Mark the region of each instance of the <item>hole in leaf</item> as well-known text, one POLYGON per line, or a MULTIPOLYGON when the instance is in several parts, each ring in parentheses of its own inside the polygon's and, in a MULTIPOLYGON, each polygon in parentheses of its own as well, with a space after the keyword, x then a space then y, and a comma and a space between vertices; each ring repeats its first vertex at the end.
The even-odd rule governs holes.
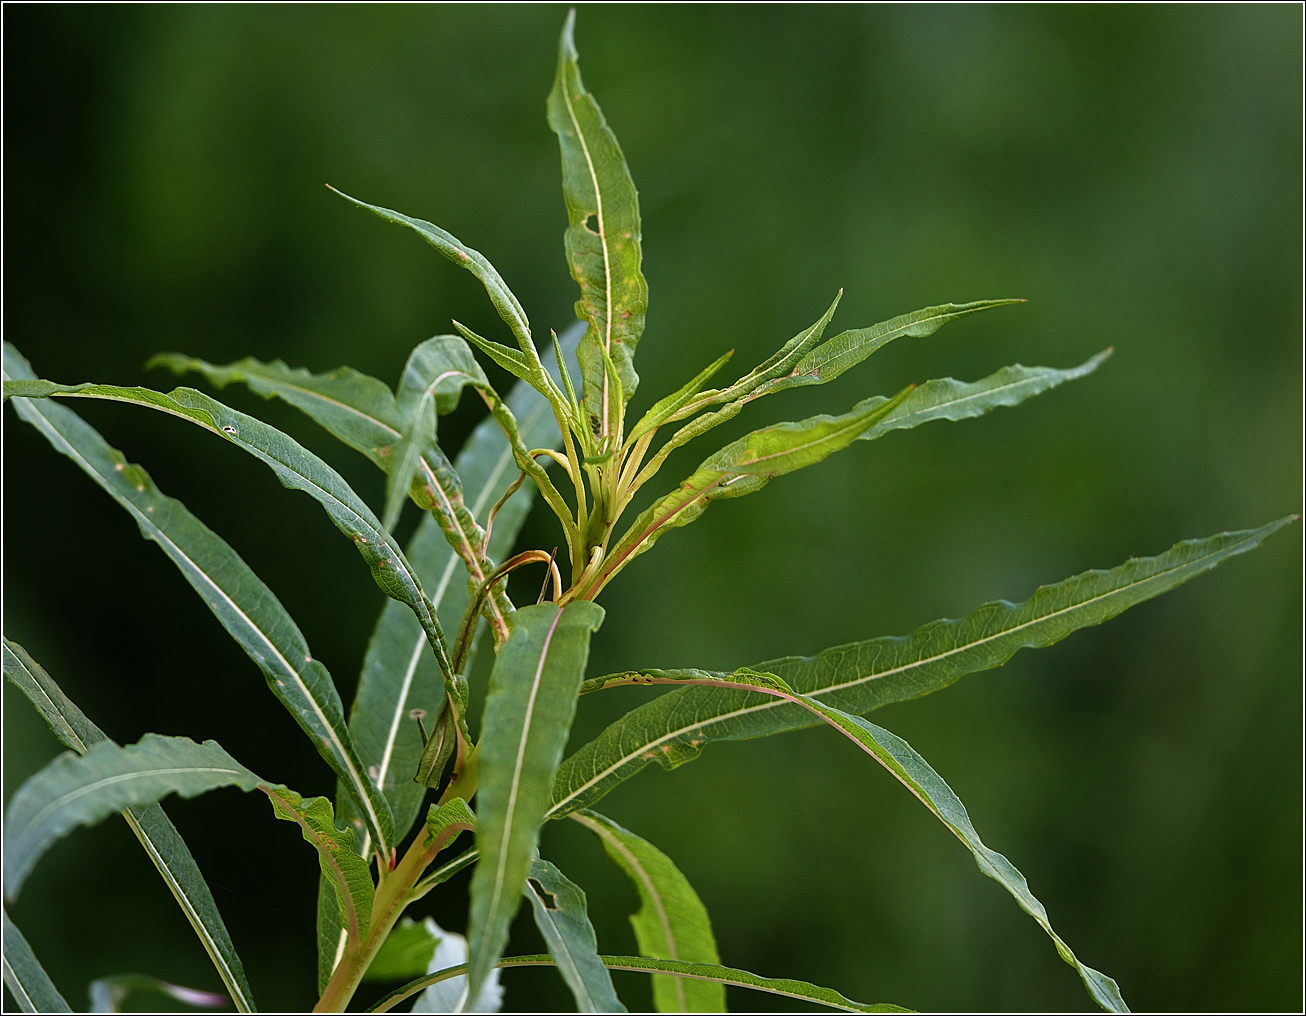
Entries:
POLYGON ((559 908, 557 901, 556 895, 545 890, 539 881, 533 878, 528 878, 528 882, 531 888, 544 904, 546 909, 552 911, 557 911, 559 908))
POLYGON ((598 234, 598 220, 596 214, 590 214, 585 221, 585 227, 592 233, 598 234))

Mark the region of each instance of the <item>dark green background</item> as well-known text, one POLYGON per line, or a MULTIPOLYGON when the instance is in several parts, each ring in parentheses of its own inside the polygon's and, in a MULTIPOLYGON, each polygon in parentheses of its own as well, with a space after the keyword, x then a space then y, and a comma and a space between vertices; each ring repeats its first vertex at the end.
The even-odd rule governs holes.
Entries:
MULTIPOLYGON (((835 329, 868 324, 931 303, 1020 295, 1031 301, 895 344, 835 383, 754 404, 733 428, 673 457, 664 486, 747 428, 831 410, 935 376, 974 380, 1010 362, 1070 367, 1110 344, 1117 353, 1096 375, 984 419, 891 435, 713 510, 639 559, 610 589, 590 673, 638 665, 728 668, 914 627, 1190 537, 1258 525, 1301 509, 1301 8, 1262 7, 582 7, 577 32, 586 79, 619 137, 641 193, 650 304, 636 412, 731 346, 744 370, 815 318, 845 286, 835 329)), ((485 335, 506 335, 477 284, 413 237, 345 205, 323 183, 440 223, 493 260, 543 333, 572 319, 556 146, 543 117, 564 7, 9 7, 5 9, 4 331, 46 378, 171 385, 141 365, 154 350, 179 349, 223 363, 248 353, 323 370, 344 362, 393 382, 410 347, 458 318, 485 335)), ((1298 1010, 1301 1000, 1301 527, 1166 597, 927 699, 878 712, 953 784, 988 843, 1018 864, 1081 959, 1113 975, 1135 1009, 1298 1010)), ((831 732, 815 731, 716 747, 674 774, 650 769, 605 799, 604 810, 670 852, 710 907, 725 963, 922 1009, 1085 1009, 1089 1001, 1046 937, 935 820, 869 759, 831 732)), ((90 482, 5 412, 5 634, 23 643, 110 736, 127 743, 149 730, 217 739, 252 769, 310 794, 332 791, 331 775, 169 563, 90 482)), ((318 508, 252 460, 181 422, 116 405, 75 407, 239 550, 284 601, 348 699, 381 595, 318 508)), ((75 832, 45 858, 11 912, 75 1008, 90 978, 130 970, 218 988, 204 955, 122 822, 75 832)), ((314 857, 260 800, 224 791, 168 807, 207 874, 264 1009, 308 1007, 313 987, 314 857)), ((634 894, 578 826, 547 830, 544 851, 587 888, 603 948, 629 952, 634 894)), ((226 398, 301 437, 379 506, 381 475, 286 408, 231 389, 226 398)), ((5 796, 57 746, 19 697, 5 688, 5 796)), ((509 1008, 568 1006, 554 973, 510 974, 509 1008)), ((575 738, 587 737, 646 692, 616 691, 583 702, 575 738)), ((461 929, 464 883, 416 908, 461 929)), ((441 430, 451 446, 477 421, 470 399, 441 430)), ((557 527, 537 512, 523 545, 558 544, 557 527)), ((633 1008, 649 1005, 646 981, 620 979, 633 1008)), ((738 995, 734 1007, 775 1008, 771 996, 738 995)))

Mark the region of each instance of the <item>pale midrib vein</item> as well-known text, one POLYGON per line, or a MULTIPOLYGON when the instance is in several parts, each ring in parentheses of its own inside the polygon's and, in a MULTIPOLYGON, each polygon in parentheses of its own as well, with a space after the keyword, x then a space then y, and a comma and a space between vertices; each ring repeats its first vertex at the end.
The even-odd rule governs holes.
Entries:
MULTIPOLYGON (((606 316, 604 342, 605 351, 611 356, 612 334, 612 285, 610 259, 604 223, 603 202, 598 179, 584 134, 576 116, 568 89, 567 77, 564 73, 561 91, 587 163, 594 192, 599 237, 604 260, 605 310, 606 316)), ((605 368, 603 386, 603 406, 602 427, 606 434, 608 426, 609 378, 605 368)))
MULTIPOLYGON (((617 837, 599 823, 587 822, 618 850, 647 889, 648 899, 652 902, 659 921, 663 929, 665 945, 670 955, 664 958, 674 961, 679 961, 678 950, 670 920, 657 887, 645 868, 633 852, 617 837)), ((676 978, 675 983, 680 1012, 687 1011, 687 1003, 682 979, 676 978)))
POLYGON ((219 944, 213 936, 186 888, 182 885, 150 836, 143 828, 129 808, 124 814, 181 907, 204 947, 239 1007, 246 1011, 251 1011, 250 1001, 245 995, 219 944))
MULTIPOLYGON (((569 945, 559 926, 558 921, 541 898, 539 902, 556 934, 565 956, 565 967, 572 973, 572 985, 574 993, 577 985, 582 989, 589 1006, 588 1011, 582 1008, 581 1011, 599 1012, 588 989, 588 985, 581 975, 569 945)), ((561 971, 564 965, 563 960, 554 954, 555 959, 561 971)), ((532 896, 538 899, 538 895, 533 888, 528 888, 532 896)))
POLYGON ((7 985, 14 993, 17 1000, 21 1002, 26 1001, 29 1011, 35 1012, 39 1011, 32 1000, 31 996, 6 955, 4 959, 5 980, 7 985))
POLYGON ((494 914, 501 898, 504 875, 508 855, 507 846, 511 836, 524 758, 530 738, 534 709, 551 645, 557 626, 563 614, 563 610, 558 610, 542 643, 539 663, 533 680, 524 718, 522 732, 514 765, 503 829, 499 846, 499 855, 489 913, 494 914))
POLYGON ((879 422, 875 427, 902 423, 910 420, 914 417, 941 412, 955 406, 971 401, 981 400, 987 397, 1000 395, 1011 390, 1027 386, 1036 386, 1047 381, 1052 388, 1067 380, 1071 380, 1071 371, 1055 370, 1055 374, 1045 374, 1021 379, 993 388, 969 393, 945 402, 906 413, 900 416, 891 416, 879 422))
MULTIPOLYGON (((398 730, 415 670, 427 641, 425 633, 421 632, 415 642, 407 672, 396 701, 396 706, 379 769, 378 786, 383 790, 398 730)), ((507 463, 513 461, 511 444, 504 448, 469 509, 475 520, 484 508, 507 463)), ((432 606, 437 612, 458 564, 462 559, 456 554, 451 552, 438 585, 432 598, 432 606)), ((544 407, 538 405, 526 425, 531 426, 544 407)), ((365 834, 362 853, 365 857, 370 847, 370 834, 365 834)), ((429 466, 423 459, 422 464, 432 478, 433 483, 439 490, 429 466)))
POLYGON ((19 835, 20 841, 30 836, 31 832, 42 824, 48 816, 88 793, 126 781, 178 774, 201 773, 225 773, 240 776, 239 770, 222 767, 189 766, 131 772, 103 778, 67 793, 53 800, 34 816, 19 835))
MULTIPOLYGON (((805 694, 814 698, 928 665, 1020 631, 1025 628, 1051 620, 1065 613, 1087 607, 1116 595, 1190 567, 1195 563, 1190 560, 1126 586, 1119 587, 1101 595, 1069 606, 931 657, 805 694)), ((781 698, 764 703, 717 715, 691 724, 645 743, 637 750, 628 754, 593 777, 551 808, 546 817, 554 815, 564 806, 614 772, 654 747, 705 726, 776 707, 787 702, 781 698)), ((1230 546, 1206 555, 1196 563, 1233 552, 1230 546)))
MULTIPOLYGON (((195 561, 126 496, 115 490, 108 477, 103 477, 104 487, 131 511, 144 526, 157 535, 161 544, 166 543, 182 561, 226 602, 230 608, 262 641, 280 663, 312 707, 319 720, 330 736, 338 758, 348 771, 372 820, 373 828, 380 832, 380 824, 366 787, 336 731, 301 677, 269 637, 195 561)), ((34 408, 38 417, 57 438, 57 444, 67 449, 66 454, 80 464, 93 476, 100 477, 100 471, 76 449, 43 414, 34 408)))

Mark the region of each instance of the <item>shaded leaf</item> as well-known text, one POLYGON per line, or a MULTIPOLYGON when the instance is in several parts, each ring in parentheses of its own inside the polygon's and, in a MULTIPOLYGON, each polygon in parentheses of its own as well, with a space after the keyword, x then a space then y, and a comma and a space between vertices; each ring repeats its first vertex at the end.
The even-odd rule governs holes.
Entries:
POLYGON ((598 955, 596 935, 588 916, 585 893, 549 862, 537 858, 532 863, 523 893, 532 905, 535 921, 563 978, 573 993, 580 1012, 627 1012, 626 1008, 617 997, 610 975, 598 955))
MULTIPOLYGON (((790 657, 756 665, 752 670, 775 674, 795 690, 850 713, 863 714, 890 703, 922 696, 946 687, 960 677, 1003 665, 1018 649, 1049 646, 1082 627, 1103 623, 1127 608, 1173 588, 1233 556, 1258 546, 1266 537, 1298 518, 1291 516, 1254 530, 1226 533, 1203 540, 1183 541, 1160 556, 1131 560, 1109 571, 1092 570, 1052 586, 1041 587, 1025 603, 991 602, 961 620, 935 620, 906 637, 883 637, 833 648, 812 657, 790 657)), ((637 707, 571 756, 559 767, 550 818, 592 805, 617 784, 655 760, 671 768, 692 757, 709 741, 753 738, 811 725, 814 721, 800 706, 758 693, 683 688, 637 707)), ((720 677, 707 671, 647 671, 601 678, 586 684, 591 690, 616 680, 628 683, 660 675, 720 677)))
MULTIPOLYGON (((343 722, 343 707, 325 666, 313 659, 302 634, 276 598, 228 544, 192 515, 181 503, 162 494, 144 470, 132 464, 67 407, 48 401, 15 400, 15 410, 111 495, 131 515, 144 536, 160 546, 230 634, 261 669, 272 692, 283 703, 358 802, 359 811, 375 841, 389 845, 392 823, 386 800, 367 776, 343 722)), ((31 369, 12 346, 5 344, 4 369, 7 378, 30 376, 31 369)))
MULTIPOLYGON (((609 858, 628 875, 637 890, 642 906, 630 919, 641 954, 653 958, 699 963, 719 964, 720 960, 708 914, 698 895, 671 859, 652 844, 602 815, 586 809, 571 816, 598 835, 609 858)), ((653 976, 654 1002, 659 1012, 726 1012, 725 989, 718 983, 673 977, 653 976)))
POLYGON ((352 831, 337 829, 331 801, 326 797, 304 798, 296 792, 284 788, 272 789, 265 786, 264 790, 271 800, 276 817, 298 824, 304 839, 317 850, 322 874, 329 879, 336 890, 339 911, 344 917, 344 923, 354 941, 361 942, 370 923, 374 888, 368 862, 355 853, 352 831))
POLYGON ((402 435, 388 454, 388 476, 383 524, 387 532, 394 528, 425 453, 436 441, 437 415, 446 415, 456 407, 462 388, 468 384, 488 385, 485 375, 466 344, 456 336, 440 335, 419 344, 410 354, 400 382, 396 403, 402 435))
POLYGON ((25 938, 14 924, 6 911, 3 916, 3 981, 24 1013, 72 1012, 71 1008, 46 973, 25 938))
MULTIPOLYGON (((643 957, 600 955, 600 959, 609 970, 618 970, 672 974, 686 979, 747 988, 785 997, 816 1002, 837 1010, 851 1012, 911 1012, 911 1010, 889 1004, 865 1005, 849 1000, 836 991, 797 980, 764 978, 743 970, 711 964, 681 962, 643 957)), ((416 992, 463 974, 466 968, 463 964, 443 969, 400 988, 386 996, 366 1011, 372 1013, 387 1012, 416 992)), ((556 965, 551 957, 545 954, 505 958, 497 962, 500 968, 556 965)))
MULTIPOLYGON (((256 1011, 243 967, 211 893, 188 847, 159 804, 155 803, 144 807, 132 806, 121 812, 151 859, 208 953, 239 1011, 256 1011)), ((4 676, 22 690, 37 708, 60 741, 82 755, 90 745, 109 739, 89 720, 21 646, 5 638, 3 645, 4 676)))
POLYGON ((512 632, 497 656, 487 695, 479 754, 478 828, 477 843, 480 855, 472 880, 468 938, 470 948, 469 991, 474 997, 506 945, 509 924, 515 913, 549 799, 555 773, 566 743, 588 655, 590 635, 602 623, 604 612, 599 606, 581 600, 560 608, 552 602, 523 608, 516 612, 512 632))
POLYGON ((386 940, 376 954, 363 978, 363 982, 386 981, 392 982, 409 980, 422 976, 427 970, 440 938, 422 924, 407 917, 403 917, 388 935, 386 940))
POLYGON ((4 883, 7 899, 16 898, 28 873, 50 845, 77 826, 95 824, 107 816, 131 806, 146 806, 173 792, 189 798, 220 787, 235 785, 248 792, 262 782, 256 775, 237 762, 213 740, 198 744, 185 737, 167 737, 150 733, 133 745, 121 747, 107 740, 89 746, 84 756, 65 751, 25 782, 10 801, 5 813, 4 846, 4 883))
POLYGON ((619 418, 622 407, 608 404, 616 399, 603 364, 604 353, 611 359, 626 400, 635 392, 639 380, 633 366, 634 351, 643 330, 649 290, 642 274, 641 232, 638 197, 620 146, 592 95, 583 88, 574 39, 574 11, 568 17, 560 39, 557 75, 548 100, 548 121, 559 140, 562 162, 563 186, 569 224, 564 241, 569 268, 582 293, 575 313, 589 325, 578 351, 588 411, 608 429, 608 420, 619 418))

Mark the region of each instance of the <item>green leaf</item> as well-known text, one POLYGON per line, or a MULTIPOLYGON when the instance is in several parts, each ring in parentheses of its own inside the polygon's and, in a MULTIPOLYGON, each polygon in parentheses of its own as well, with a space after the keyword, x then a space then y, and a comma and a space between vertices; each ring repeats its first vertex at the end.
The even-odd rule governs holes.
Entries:
POLYGON ((500 316, 509 326, 527 354, 534 355, 527 316, 518 301, 494 267, 480 254, 434 224, 379 206, 360 201, 334 188, 329 188, 351 203, 372 212, 384 220, 411 228, 449 260, 467 269, 481 282, 500 316))
MULTIPOLYGON (((1020 649, 1049 646, 1078 629, 1102 623, 1134 605, 1165 592, 1258 544, 1299 517, 1290 516, 1257 529, 1221 534, 1207 539, 1181 542, 1160 556, 1131 560, 1109 571, 1092 570, 1053 586, 1041 587, 1025 603, 991 602, 961 620, 935 620, 906 637, 883 637, 833 648, 812 657, 790 657, 756 665, 751 670, 776 674, 795 690, 850 713, 864 714, 885 705, 933 693, 968 674, 999 667, 1020 649)), ((683 687, 635 709, 569 757, 559 768, 549 818, 592 805, 616 785, 655 760, 671 768, 694 757, 708 741, 747 739, 810 726, 814 720, 795 704, 756 693, 683 687)), ((706 671, 648 671, 588 681, 587 691, 618 681, 723 677, 706 671)))
POLYGON ((44 970, 25 938, 14 924, 6 911, 3 916, 3 980, 23 1012, 33 1013, 66 1012, 73 1011, 44 970))
MULTIPOLYGON (((1063 369, 1010 365, 975 383, 963 383, 950 378, 929 381, 918 387, 895 409, 861 435, 859 440, 873 440, 892 430, 912 428, 939 419, 954 421, 979 416, 998 406, 1013 406, 1069 380, 1077 379, 1095 371, 1114 351, 1109 347, 1075 368, 1063 369)), ((870 399, 858 405, 869 406, 878 400, 870 399)))
POLYGON ((65 386, 42 380, 4 381, 5 396, 38 399, 57 396, 97 398, 125 402, 160 410, 190 421, 244 449, 271 467, 284 487, 305 491, 322 505, 335 526, 354 541, 382 592, 407 604, 418 617, 443 668, 447 667, 441 631, 420 585, 403 554, 373 514, 334 469, 285 434, 249 416, 233 410, 193 389, 179 388, 165 395, 147 389, 88 384, 65 386))
POLYGON ((498 655, 488 688, 479 752, 478 830, 477 841, 480 857, 472 879, 468 938, 470 951, 469 994, 474 998, 503 950, 538 839, 539 828, 549 804, 550 789, 567 740, 588 655, 590 636, 602 623, 604 611, 595 604, 581 600, 560 608, 552 602, 523 608, 515 613, 513 630, 498 655))
POLYGON ((1010 299, 978 301, 964 304, 949 304, 921 309, 866 328, 844 331, 807 352, 782 376, 774 376, 753 390, 748 397, 752 399, 795 387, 826 383, 867 358, 890 341, 899 337, 926 337, 950 321, 978 312, 1025 301, 1010 299))
POLYGON ((296 792, 283 788, 273 789, 262 787, 271 800, 276 817, 299 825, 303 838, 317 850, 322 875, 329 879, 336 890, 338 910, 343 916, 343 922, 353 941, 362 943, 370 923, 374 888, 368 862, 355 853, 352 831, 337 829, 331 801, 326 797, 304 798, 296 792))
POLYGON ((516 377, 530 384, 538 384, 539 371, 536 369, 535 358, 511 347, 486 339, 454 319, 452 323, 462 336, 492 359, 495 363, 516 377))
MULTIPOLYGON (((705 963, 691 963, 641 957, 600 955, 600 959, 609 970, 618 970, 670 974, 685 979, 752 989, 784 997, 816 1002, 840 1011, 853 1012, 909 1012, 913 1011, 890 1004, 865 1005, 849 1000, 836 991, 798 980, 763 978, 744 970, 705 963)), ((463 975, 468 967, 461 965, 447 968, 405 985, 386 996, 366 1011, 370 1013, 387 1012, 412 995, 434 984, 463 975)), ((551 956, 541 954, 503 958, 495 964, 501 968, 556 965, 551 956)))
MULTIPOLYGON (((843 294, 842 288, 825 313, 812 325, 796 334, 768 359, 725 389, 705 391, 682 407, 671 419, 685 418, 711 405, 738 402, 740 408, 752 393, 764 384, 789 374, 795 366, 820 340, 835 312, 843 294)), ((673 443, 677 442, 679 434, 672 438, 673 443)))
MULTIPOLYGON (((671 859, 652 844, 602 815, 589 810, 573 813, 571 817, 597 833, 609 858, 629 876, 639 895, 641 907, 630 919, 641 954, 652 958, 698 963, 719 964, 720 959, 707 912, 696 892, 671 859)), ((658 1012, 726 1012, 724 988, 719 983, 666 976, 653 976, 654 999, 658 1012)))
POLYGON ((440 335, 421 343, 411 352, 401 378, 396 404, 402 427, 402 436, 389 452, 389 467, 383 523, 387 532, 394 528, 413 482, 419 471, 423 455, 436 441, 437 415, 446 415, 456 408, 463 387, 469 384, 488 386, 484 373, 465 342, 456 336, 440 335))
POLYGON ((23 784, 8 804, 5 817, 3 865, 6 897, 16 899, 25 878, 50 845, 79 825, 91 825, 126 807, 148 805, 171 793, 193 797, 219 787, 235 785, 247 791, 259 786, 260 778, 233 759, 213 740, 198 744, 185 737, 167 737, 150 733, 133 745, 120 747, 108 740, 91 745, 83 756, 65 751, 23 784))
POLYGON ((138 1009, 142 1004, 171 1005, 156 996, 161 995, 172 1001, 179 1002, 197 1008, 222 1008, 228 1003, 227 996, 215 993, 176 985, 151 976, 138 974, 123 974, 96 979, 87 987, 92 1013, 115 1013, 127 1011, 168 1011, 157 1009, 138 1009), (128 997, 142 993, 148 997, 143 1000, 138 999, 130 1010, 121 1007, 128 997))
POLYGON ((548 122, 559 139, 562 161, 563 187, 569 222, 564 241, 569 268, 582 293, 575 313, 590 324, 578 350, 588 411, 606 426, 615 413, 619 417, 622 406, 613 406, 603 359, 604 352, 612 359, 626 399, 633 395, 639 382, 632 359, 644 326, 648 289, 641 271, 641 230, 637 193, 621 150, 592 95, 583 88, 573 36, 574 10, 568 17, 560 39, 557 75, 548 100, 548 122))
POLYGON ((728 445, 702 462, 696 471, 676 489, 643 512, 611 550, 592 590, 585 590, 591 596, 635 557, 647 550, 662 534, 696 520, 712 501, 746 495, 762 488, 773 478, 819 462, 832 453, 846 447, 905 400, 913 389, 908 388, 893 398, 870 405, 863 403, 849 413, 834 417, 822 414, 796 423, 786 423, 758 430, 728 445))
POLYGON ((984 845, 972 824, 964 806, 944 780, 902 739, 862 718, 831 707, 810 696, 797 696, 802 702, 870 754, 901 782, 970 849, 981 871, 1007 889, 1022 909, 1036 920, 1052 940, 1061 958, 1076 970, 1093 1000, 1106 1011, 1129 1012, 1115 980, 1081 963, 1070 948, 1052 929, 1044 906, 1032 893, 1025 878, 1007 858, 984 845))
POLYGON ((233 383, 242 383, 265 399, 280 398, 304 412, 344 443, 362 453, 379 465, 383 465, 382 451, 398 439, 402 428, 393 393, 382 381, 346 366, 338 367, 326 374, 314 374, 303 368, 291 368, 279 360, 265 363, 251 357, 221 366, 179 353, 163 353, 150 358, 146 368, 163 367, 178 376, 191 371, 199 373, 221 390, 233 383))
POLYGON ((391 931, 386 940, 376 954, 363 978, 363 982, 410 980, 424 975, 435 952, 439 939, 423 925, 405 916, 391 931))
POLYGON ((617 996, 608 971, 598 956, 596 935, 588 916, 585 893, 549 862, 537 858, 532 863, 523 893, 532 905, 535 921, 562 976, 573 993, 580 1012, 608 1013, 628 1011, 617 996))
POLYGON ((646 433, 654 431, 664 423, 674 418, 679 411, 697 396, 701 394, 701 386, 724 366, 733 355, 734 349, 724 354, 684 385, 681 389, 655 403, 640 420, 630 433, 629 440, 633 441, 646 433))
MULTIPOLYGON (((211 893, 188 847, 159 804, 155 803, 144 807, 128 807, 122 813, 192 926, 226 986, 238 1011, 253 1012, 255 1007, 242 965, 211 893)), ((3 645, 4 676, 22 690, 31 700, 62 744, 83 755, 90 745, 109 739, 94 725, 20 645, 5 638, 3 645)))
MULTIPOLYGON (((176 500, 163 495, 143 469, 130 463, 72 411, 53 402, 18 399, 13 403, 18 415, 38 429, 57 450, 70 458, 129 512, 146 538, 158 543, 226 629, 263 672, 271 691, 286 707, 357 800, 359 809, 375 842, 390 845, 392 819, 385 799, 368 777, 344 724, 342 703, 326 668, 313 658, 300 631, 273 594, 229 546, 176 500)), ((12 346, 5 344, 4 367, 6 378, 31 376, 31 369, 12 346)))

